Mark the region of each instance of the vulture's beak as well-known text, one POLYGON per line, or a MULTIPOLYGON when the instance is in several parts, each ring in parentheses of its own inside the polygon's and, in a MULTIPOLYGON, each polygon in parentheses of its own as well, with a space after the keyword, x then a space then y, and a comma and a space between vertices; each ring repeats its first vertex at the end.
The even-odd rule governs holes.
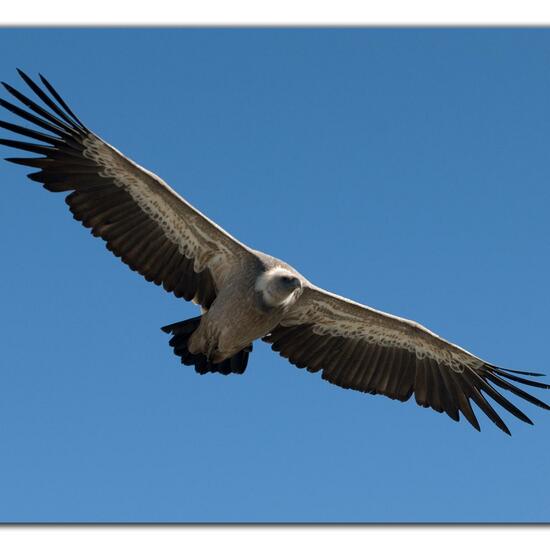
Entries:
POLYGON ((296 277, 292 279, 291 283, 293 287, 293 289, 301 288, 302 286, 301 280, 298 278, 296 277))

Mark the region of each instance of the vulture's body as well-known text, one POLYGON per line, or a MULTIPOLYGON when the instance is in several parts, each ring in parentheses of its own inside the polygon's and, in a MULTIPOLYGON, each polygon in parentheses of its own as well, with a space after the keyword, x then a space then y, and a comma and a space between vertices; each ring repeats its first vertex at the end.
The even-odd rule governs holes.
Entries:
POLYGON ((456 421, 462 415, 478 430, 479 424, 470 403, 474 402, 497 426, 509 434, 508 428, 486 398, 490 397, 516 417, 531 424, 531 420, 496 389, 504 389, 539 407, 550 409, 547 404, 516 386, 512 381, 548 390, 549 386, 529 378, 539 374, 495 367, 416 323, 369 308, 316 287, 286 263, 243 245, 189 204, 157 176, 134 163, 85 127, 46 79, 40 76, 44 89, 20 71, 21 76, 41 104, 4 83, 5 87, 26 109, 0 98, 0 105, 41 130, 0 121, 0 126, 34 141, 0 139, 0 144, 40 155, 32 158, 10 158, 6 160, 39 170, 28 176, 52 192, 69 192, 65 199, 74 217, 107 242, 107 248, 150 281, 200 306, 202 315, 163 327, 172 337, 169 343, 184 364, 194 365, 197 372, 244 373, 254 340, 263 339, 292 363, 311 372, 321 371, 324 379, 343 387, 406 401, 414 394, 418 404, 447 414, 456 421))

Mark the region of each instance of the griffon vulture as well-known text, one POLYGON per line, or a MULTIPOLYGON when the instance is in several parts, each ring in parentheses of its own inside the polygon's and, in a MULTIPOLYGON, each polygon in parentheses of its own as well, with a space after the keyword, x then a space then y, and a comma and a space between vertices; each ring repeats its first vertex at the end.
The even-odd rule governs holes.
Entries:
POLYGON ((163 327, 172 336, 169 343, 183 364, 193 365, 198 373, 244 373, 254 340, 261 339, 293 364, 314 373, 321 370, 323 379, 342 387, 405 401, 414 394, 417 404, 445 413, 458 422, 461 413, 476 430, 481 429, 470 402, 475 403, 499 428, 509 434, 507 426, 488 401, 487 396, 521 420, 531 423, 530 419, 496 389, 504 389, 546 410, 549 406, 511 382, 547 389, 549 385, 530 379, 540 374, 499 368, 444 339, 415 322, 387 314, 318 288, 285 262, 247 247, 199 212, 156 175, 144 169, 94 134, 82 123, 48 81, 40 75, 41 87, 20 70, 19 75, 37 98, 33 100, 7 84, 2 85, 22 106, 0 99, 1 106, 41 130, 1 121, 0 127, 34 141, 0 139, 1 145, 40 155, 5 159, 37 170, 27 176, 51 192, 68 192, 65 200, 75 219, 107 242, 105 246, 132 269, 179 298, 193 301, 201 307, 200 316, 163 327))

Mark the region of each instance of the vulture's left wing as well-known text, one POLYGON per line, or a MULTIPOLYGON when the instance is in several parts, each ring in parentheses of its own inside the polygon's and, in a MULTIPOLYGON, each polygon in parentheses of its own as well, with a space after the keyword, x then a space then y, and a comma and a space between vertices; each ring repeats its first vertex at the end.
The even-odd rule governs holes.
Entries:
POLYGON ((49 191, 70 193, 65 199, 74 217, 92 230, 92 234, 107 241, 107 248, 146 278, 178 296, 195 302, 206 308, 210 306, 223 282, 234 267, 252 254, 247 248, 189 204, 157 176, 136 164, 85 127, 46 79, 40 76, 44 88, 40 87, 20 70, 21 76, 43 105, 37 103, 7 84, 3 83, 8 92, 24 105, 27 110, 0 98, 0 105, 21 118, 48 132, 43 132, 0 120, 0 126, 35 141, 0 139, 0 144, 40 155, 36 158, 7 158, 12 162, 40 170, 29 175, 30 179, 41 183, 49 191))
POLYGON ((459 421, 459 410, 476 429, 481 429, 470 404, 470 399, 501 429, 509 434, 508 428, 484 396, 488 396, 522 421, 532 423, 528 417, 496 390, 494 386, 505 389, 538 406, 550 410, 548 405, 514 385, 509 380, 546 389, 550 386, 516 375, 539 376, 535 373, 502 369, 489 364, 459 347, 443 339, 417 323, 381 312, 311 286, 306 286, 302 295, 280 324, 263 339, 272 344, 272 348, 292 363, 311 372, 322 371, 322 378, 339 386, 373 394, 380 394, 406 402, 414 392, 417 404, 441 412, 445 411, 453 420, 459 421))

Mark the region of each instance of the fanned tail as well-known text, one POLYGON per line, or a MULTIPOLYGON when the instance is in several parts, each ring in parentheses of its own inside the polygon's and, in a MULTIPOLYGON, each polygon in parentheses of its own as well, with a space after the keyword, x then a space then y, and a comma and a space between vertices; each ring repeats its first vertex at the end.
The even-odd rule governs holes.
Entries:
POLYGON ((190 337, 200 324, 201 316, 190 319, 165 326, 160 330, 173 335, 168 344, 174 349, 174 354, 181 358, 181 363, 187 365, 194 365, 196 372, 200 374, 213 373, 220 373, 226 375, 233 373, 239 374, 243 374, 247 366, 249 354, 252 350, 252 344, 243 349, 232 357, 225 360, 220 363, 211 363, 204 354, 191 354, 188 348, 188 342, 190 337))

